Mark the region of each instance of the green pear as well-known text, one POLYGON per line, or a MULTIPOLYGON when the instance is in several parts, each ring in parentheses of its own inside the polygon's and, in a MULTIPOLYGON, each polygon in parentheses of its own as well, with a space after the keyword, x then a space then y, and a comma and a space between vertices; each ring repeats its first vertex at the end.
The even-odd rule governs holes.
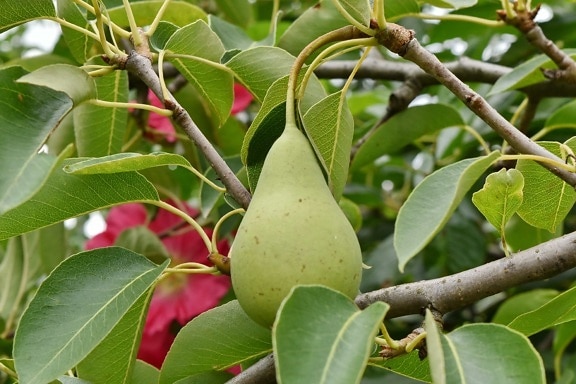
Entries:
POLYGON ((242 308, 254 321, 269 328, 273 323, 280 304, 294 286, 305 284, 321 284, 339 291, 353 299, 358 293, 362 269, 361 250, 355 232, 330 192, 313 150, 304 134, 294 124, 289 124, 271 148, 266 158, 251 202, 240 225, 230 251, 231 273, 233 289, 242 308))

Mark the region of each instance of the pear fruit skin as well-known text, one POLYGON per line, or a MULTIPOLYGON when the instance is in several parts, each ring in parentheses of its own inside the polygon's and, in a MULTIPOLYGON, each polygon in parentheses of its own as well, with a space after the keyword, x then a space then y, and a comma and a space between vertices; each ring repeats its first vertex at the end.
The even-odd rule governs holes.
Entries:
POLYGON ((294 125, 288 125, 270 149, 265 161, 251 202, 239 227, 230 251, 232 286, 241 307, 254 321, 266 327, 272 326, 280 304, 294 286, 305 284, 318 284, 328 286, 352 298, 358 294, 362 269, 362 258, 360 246, 355 232, 330 192, 312 148, 303 133, 294 125))

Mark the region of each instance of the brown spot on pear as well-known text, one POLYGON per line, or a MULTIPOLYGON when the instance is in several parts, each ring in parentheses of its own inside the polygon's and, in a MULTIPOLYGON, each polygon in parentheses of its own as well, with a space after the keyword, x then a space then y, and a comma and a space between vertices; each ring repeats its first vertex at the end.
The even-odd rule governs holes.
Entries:
POLYGON ((321 284, 339 291, 353 299, 358 293, 362 267, 361 250, 354 230, 331 194, 312 148, 303 133, 294 124, 289 124, 271 148, 266 158, 251 202, 240 225, 230 251, 232 285, 240 305, 249 316, 259 324, 270 327, 273 323, 280 304, 294 286, 304 284, 321 284))

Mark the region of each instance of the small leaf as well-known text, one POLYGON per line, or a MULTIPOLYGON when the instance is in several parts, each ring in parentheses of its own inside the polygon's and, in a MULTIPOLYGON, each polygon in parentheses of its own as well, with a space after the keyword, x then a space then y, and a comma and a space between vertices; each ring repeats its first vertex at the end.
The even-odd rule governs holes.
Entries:
MULTIPOLYGON (((549 57, 543 54, 534 57, 524 62, 513 69, 513 70, 499 78, 494 84, 488 95, 492 95, 506 91, 520 88, 546 81, 548 81, 543 75, 541 69, 543 68, 548 69, 557 68, 549 57)), ((563 52, 573 58, 576 58, 576 49, 565 49, 563 52)))
POLYGON ((377 128, 374 132, 359 149, 353 158, 352 168, 356 169, 371 162, 385 154, 396 153, 415 140, 423 136, 440 130, 449 127, 463 125, 464 123, 459 113, 452 107, 440 104, 429 104, 427 105, 411 107, 400 113, 395 115, 389 120, 377 128))
POLYGON ((0 12, 0 33, 5 31, 13 27, 35 19, 44 18, 55 16, 55 10, 52 0, 21 0, 19 1, 5 1, 2 5, 2 12, 0 12))
MULTIPOLYGON (((87 103, 83 103, 74 109, 74 129, 78 156, 104 156, 120 152, 124 142, 128 118, 128 109, 124 107, 107 107, 87 103)), ((128 75, 126 71, 116 71, 103 77, 99 77, 94 80, 97 92, 97 98, 104 101, 120 103, 127 103, 129 95, 128 82, 128 75)))
POLYGON ((342 195, 348 176, 350 153, 354 128, 354 124, 352 115, 341 91, 339 91, 324 98, 308 110, 302 119, 305 130, 328 177, 328 184, 336 200, 339 200, 342 195))
MULTIPOLYGON (((74 175, 68 174, 61 170, 56 170, 50 176, 39 191, 34 197, 16 208, 0 216, 0 240, 5 239, 94 211, 112 206, 119 203, 154 200, 158 200, 158 193, 149 181, 137 172, 128 172, 106 175, 74 175)), ((75 160, 66 160, 63 166, 74 164, 75 160)))
POLYGON ((408 261, 424 248, 443 227, 468 191, 476 181, 501 154, 496 151, 486 156, 465 159, 442 168, 428 176, 415 188, 401 208, 397 218, 394 236, 394 245, 398 256, 400 272, 404 267, 408 261))
POLYGON ((323 286, 296 286, 281 304, 278 317, 273 329, 274 355, 278 379, 282 384, 299 383, 320 383, 341 384, 359 383, 374 343, 374 338, 389 306, 381 302, 374 303, 363 311, 359 310, 350 298, 336 291, 323 286))
POLYGON ((84 252, 72 256, 60 264, 42 284, 21 318, 14 340, 14 358, 17 373, 21 382, 33 384, 42 384, 53 380, 73 367, 89 354, 107 335, 140 297, 146 293, 168 264, 158 266, 139 255, 124 249, 111 247, 84 252))
POLYGON ((205 312, 192 320, 179 332, 163 364, 159 384, 172 384, 181 379, 201 373, 216 370, 223 370, 235 365, 261 357, 271 352, 272 347, 270 330, 262 327, 251 320, 244 312, 236 300, 205 312))
POLYGON ((175 165, 189 167, 191 166, 187 159, 180 155, 171 153, 161 152, 153 152, 149 154, 145 154, 126 152, 108 156, 82 160, 68 165, 63 168, 65 172, 77 175, 98 174, 105 174, 134 171, 160 166, 175 165))
POLYGON ((473 194, 472 201, 474 204, 492 225, 498 230, 502 232, 506 224, 521 205, 523 196, 522 191, 524 184, 522 173, 515 169, 501 169, 499 172, 488 175, 482 189, 473 194))
POLYGON ((553 326, 571 321, 576 320, 576 287, 574 287, 556 296, 546 303, 533 311, 523 314, 517 317, 508 324, 509 327, 518 331, 527 336, 532 335, 545 329, 551 328, 553 326))
POLYGON ((27 73, 21 67, 10 67, 0 70, 0 104, 11 106, 4 109, 0 117, 0 148, 3 170, 0 174, 0 215, 17 206, 31 197, 40 187, 57 163, 57 159, 53 155, 39 154, 40 149, 49 136, 62 120, 72 110, 72 102, 66 94, 48 88, 14 82, 27 73))
POLYGON ((221 126, 229 116, 233 101, 233 75, 217 67, 225 51, 221 41, 204 21, 200 20, 180 29, 173 34, 166 43, 165 49, 167 52, 166 57, 199 92, 203 97, 208 113, 215 119, 217 128, 221 126), (186 57, 178 56, 173 55, 186 55, 186 57), (208 63, 215 62, 214 66, 208 63))
MULTIPOLYGON (((571 209, 576 201, 576 190, 542 166, 534 161, 530 160, 518 160, 516 168, 523 174, 525 182, 523 203, 518 210, 518 215, 529 224, 535 227, 545 229, 551 232, 555 232, 571 209)), ((539 142, 538 144, 545 148, 557 156, 561 156, 560 144, 556 142, 539 142)), ((576 150, 576 140, 572 139, 564 143, 574 150, 576 150)))
POLYGON ((427 333, 427 345, 432 381, 437 384, 450 383, 476 383, 529 384, 546 383, 543 363, 541 358, 530 342, 527 337, 502 325, 492 324, 472 324, 463 326, 446 335, 441 334, 429 310, 426 312, 425 329, 427 333))

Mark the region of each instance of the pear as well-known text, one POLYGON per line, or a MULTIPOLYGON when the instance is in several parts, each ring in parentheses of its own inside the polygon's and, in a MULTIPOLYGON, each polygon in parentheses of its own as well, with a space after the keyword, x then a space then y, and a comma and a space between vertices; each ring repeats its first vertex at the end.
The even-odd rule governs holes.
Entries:
POLYGON ((330 192, 313 150, 304 134, 293 124, 288 124, 281 135, 272 146, 267 156, 250 204, 240 225, 230 251, 231 275, 233 288, 240 305, 253 320, 266 327, 272 326, 280 304, 294 286, 306 284, 321 284, 339 291, 353 299, 358 293, 362 268, 361 250, 355 232, 330 192))

